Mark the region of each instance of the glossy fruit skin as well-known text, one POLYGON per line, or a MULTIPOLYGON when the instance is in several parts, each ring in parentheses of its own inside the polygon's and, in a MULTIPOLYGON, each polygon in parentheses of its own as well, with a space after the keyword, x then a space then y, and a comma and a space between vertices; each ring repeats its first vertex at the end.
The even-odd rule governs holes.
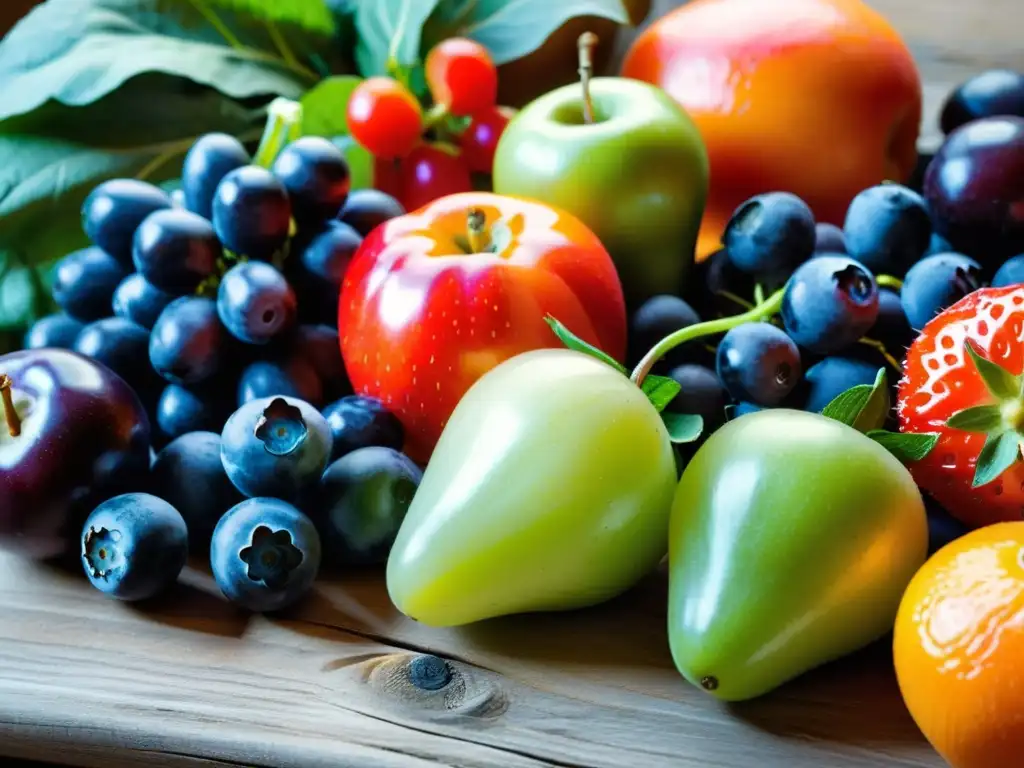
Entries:
POLYGON ((925 193, 937 230, 952 246, 955 251, 974 257, 991 273, 1008 257, 1024 252, 1024 213, 1019 202, 1024 196, 1024 117, 995 117, 981 119, 966 124, 949 135, 930 165, 925 177, 925 193))
POLYGON ((703 416, 706 435, 719 427, 725 420, 725 407, 727 403, 727 393, 715 371, 702 365, 684 364, 670 370, 668 376, 680 384, 683 390, 667 405, 667 410, 682 413, 693 413, 703 416))
POLYGON ((826 357, 807 369, 804 379, 807 384, 806 398, 803 405, 803 410, 819 413, 836 397, 843 392, 857 385, 872 385, 877 378, 878 367, 857 359, 835 355, 826 357))
POLYGON ((320 224, 337 215, 346 199, 351 183, 349 167, 341 151, 328 139, 315 136, 304 136, 285 147, 274 161, 272 172, 284 183, 291 201, 294 215, 301 227, 320 224))
MULTIPOLYGON (((684 300, 674 295, 662 294, 650 298, 635 311, 630 320, 628 351, 630 362, 635 364, 659 341, 675 331, 697 324, 702 320, 695 310, 684 300)), ((660 361, 659 366, 663 368, 682 363, 694 357, 696 344, 683 344, 673 349, 660 361)))
POLYGON ((899 184, 881 184, 861 191, 851 202, 844 223, 844 231, 848 254, 875 273, 901 276, 924 255, 928 248, 932 232, 932 224, 926 203, 919 194, 899 184))
POLYGON ((201 282, 213 274, 222 255, 221 245, 210 222, 197 214, 179 209, 157 211, 145 219, 136 231, 133 248, 133 259, 136 270, 149 282, 160 289, 177 296, 193 292, 201 282))
POLYGON ((151 333, 149 344, 149 359, 154 369, 169 382, 189 385, 204 381, 217 372, 222 364, 226 345, 227 333, 221 324, 217 314, 216 302, 211 299, 195 297, 181 297, 169 304, 160 315, 151 333))
POLYGON ((847 246, 844 233, 841 227, 835 225, 827 222, 821 222, 816 224, 815 246, 814 249, 815 254, 844 254, 848 253, 847 246))
POLYGON ((493 184, 495 193, 532 198, 560 208, 576 216, 598 236, 614 260, 631 308, 657 293, 679 293, 685 288, 708 188, 708 159, 700 134, 691 119, 662 91, 647 84, 621 78, 593 78, 590 90, 600 122, 583 124, 580 85, 566 86, 543 96, 520 111, 507 126, 499 142, 494 159, 493 184), (615 163, 594 163, 594 157, 615 157, 615 163))
POLYGON ((224 247, 235 254, 268 261, 285 243, 289 235, 292 207, 286 188, 276 176, 261 167, 248 165, 229 172, 217 187, 213 205, 213 226, 224 247))
POLYGON ((420 211, 391 221, 368 236, 349 266, 341 293, 338 324, 344 361, 355 392, 377 398, 398 416, 406 430, 406 454, 424 464, 458 400, 480 376, 507 358, 527 350, 561 345, 543 318, 549 313, 580 337, 621 361, 625 353, 626 323, 621 288, 612 261, 595 235, 573 216, 540 203, 485 193, 470 193, 443 198, 420 211), (511 235, 498 253, 466 254, 459 242, 465 236, 468 211, 476 207, 484 211, 488 229, 508 227, 511 235))
POLYGON ((817 256, 804 263, 794 273, 787 284, 781 311, 786 332, 800 346, 819 354, 829 354, 840 350, 861 338, 875 323, 878 313, 878 290, 873 274, 857 261, 844 256, 817 256))
POLYGON ((794 0, 781 6, 759 0, 696 0, 668 13, 647 27, 637 38, 624 58, 621 73, 662 87, 686 109, 700 130, 714 171, 698 249, 698 259, 717 249, 727 219, 745 199, 772 190, 787 190, 808 202, 817 220, 840 225, 850 202, 859 191, 887 179, 902 182, 914 169, 922 99, 920 78, 912 54, 888 20, 861 0, 794 0), (821 141, 822 131, 827 130, 829 141, 821 141))
POLYGON ((149 466, 150 427, 144 408, 132 389, 109 369, 74 352, 54 349, 20 351, 0 357, 0 370, 12 378, 15 405, 23 419, 21 436, 11 439, 6 428, 0 430, 0 546, 32 558, 49 558, 65 553, 69 544, 77 541, 85 517, 98 504, 120 493, 139 490, 149 466))
POLYGON ((468 166, 459 155, 431 144, 423 143, 416 147, 402 162, 402 181, 399 199, 403 207, 408 211, 412 212, 444 196, 472 191, 473 187, 468 166))
POLYGON ((101 249, 115 258, 126 268, 132 268, 132 252, 134 235, 141 222, 155 211, 172 208, 172 201, 169 195, 154 185, 133 179, 113 179, 97 185, 85 200, 82 210, 83 228, 89 239, 101 249))
POLYGON ((730 219, 721 238, 734 266, 749 274, 763 276, 787 276, 797 266, 810 258, 815 249, 816 233, 814 216, 807 204, 795 195, 785 192, 773 192, 754 197, 740 205, 730 219))
POLYGON ((83 323, 63 313, 56 313, 39 319, 28 330, 23 340, 24 349, 35 349, 48 347, 55 348, 69 349, 73 348, 77 336, 84 327, 83 323))
POLYGON ((171 294, 157 288, 147 281, 144 276, 138 273, 133 273, 122 280, 114 292, 111 303, 114 315, 130 321, 146 329, 152 329, 163 310, 175 297, 171 294))
POLYGON ((77 337, 74 347, 75 351, 101 363, 125 380, 147 404, 155 398, 160 388, 161 381, 149 364, 148 352, 150 337, 148 330, 120 317, 109 317, 86 326, 77 337))
POLYGON ((503 106, 493 106, 474 115, 472 120, 459 139, 459 144, 464 161, 471 172, 491 174, 493 170, 494 156, 498 142, 508 124, 515 115, 517 110, 503 106))
POLYGON ((221 453, 226 473, 236 488, 249 497, 270 496, 287 500, 293 499, 317 482, 325 469, 331 452, 331 431, 322 415, 310 404, 292 397, 276 396, 252 401, 240 407, 227 421, 221 434, 221 453))
POLYGON ((329 425, 333 436, 331 462, 335 461, 352 452, 366 447, 377 446, 400 450, 404 441, 404 431, 398 418, 376 399, 359 395, 350 395, 328 405, 322 412, 329 425))
POLYGON ((298 259, 299 265, 295 270, 297 274, 293 279, 301 296, 300 310, 307 318, 317 321, 335 323, 338 315, 338 300, 342 283, 349 264, 362 242, 362 238, 354 228, 340 221, 333 221, 317 233, 302 249, 298 259))
POLYGON ((356 230, 362 237, 366 237, 378 226, 392 219, 407 213, 397 199, 386 193, 376 189, 353 190, 349 195, 338 216, 339 220, 356 230))
POLYGON ((1024 253, 1005 261, 992 278, 991 283, 991 287, 1003 287, 1020 283, 1024 283, 1024 253))
POLYGON ((202 386, 189 388, 176 384, 168 384, 161 393, 155 412, 156 426, 165 438, 172 440, 188 433, 220 430, 234 408, 234 396, 229 400, 216 390, 202 386))
POLYGON ((352 136, 375 156, 382 159, 401 158, 410 153, 419 141, 423 130, 423 117, 420 105, 413 94, 405 87, 390 77, 374 76, 364 80, 352 93, 347 106, 348 127, 352 136))
POLYGON ((485 374, 460 401, 440 440, 390 553, 386 581, 392 602, 406 615, 432 626, 454 626, 514 613, 573 609, 596 604, 622 593, 655 568, 667 549, 667 518, 677 478, 674 454, 662 420, 641 391, 614 368, 588 355, 565 349, 540 349, 518 355, 485 374))
POLYGON ((176 509, 165 501, 147 493, 132 493, 115 497, 98 506, 87 518, 81 536, 81 559, 85 573, 92 585, 110 596, 127 601, 137 601, 151 598, 164 591, 176 581, 188 558, 188 532, 185 521, 176 509))
POLYGON ((213 201, 217 187, 226 175, 233 170, 250 164, 251 158, 244 146, 235 137, 222 133, 210 133, 200 137, 188 152, 183 162, 182 173, 182 189, 185 207, 190 211, 208 219, 212 219, 213 201))
POLYGON ((252 261, 236 264, 222 277, 218 290, 216 306, 218 316, 229 333, 243 343, 265 345, 294 325, 297 313, 297 301, 294 291, 282 274, 267 262, 252 261))
POLYGON ((752 402, 766 406, 777 406, 783 402, 799 381, 802 370, 799 350, 794 342, 780 329, 768 323, 750 323, 737 326, 726 333, 718 345, 716 368, 718 377, 734 400, 752 402))
POLYGON ((459 116, 474 116, 494 106, 497 98, 498 82, 498 71, 487 48, 475 41, 465 38, 448 38, 433 46, 428 53, 425 62, 425 77, 432 96, 436 103, 445 105, 451 114, 459 116))
POLYGON ((901 291, 901 301, 907 320, 914 329, 922 329, 934 316, 982 286, 982 268, 976 261, 960 254, 948 253, 929 256, 916 263, 907 273, 901 291))
POLYGON ((150 492, 172 505, 181 515, 187 525, 190 543, 196 552, 207 546, 215 526, 222 515, 242 500, 242 496, 227 477, 221 459, 221 440, 219 434, 209 431, 189 432, 174 439, 159 452, 151 468, 150 479, 150 492))
POLYGON ((895 669, 902 696, 917 725, 951 768, 983 768, 1015 764, 1024 746, 1024 738, 1017 724, 1018 692, 1024 683, 1024 671, 1018 661, 1024 650, 1024 636, 1018 618, 1024 606, 1024 569, 1020 563, 1024 542, 1024 522, 1003 522, 966 534, 932 556, 911 582, 902 601, 896 622, 893 643, 895 669))
POLYGON ((688 681, 729 702, 759 697, 808 670, 863 647, 885 635, 893 626, 901 595, 927 554, 928 529, 923 500, 907 470, 886 449, 852 428, 817 414, 774 408, 749 414, 726 424, 706 441, 686 468, 675 495, 670 522, 669 642, 676 666, 688 681))
POLYGON ((978 373, 966 356, 964 344, 969 339, 983 358, 996 361, 1014 376, 1024 371, 1024 351, 1019 342, 1019 328, 1024 319, 1024 286, 1017 285, 998 288, 983 288, 965 297, 929 322, 907 352, 903 377, 900 381, 897 411, 901 431, 934 432, 940 435, 938 442, 927 457, 911 465, 910 470, 920 487, 953 515, 973 528, 998 522, 1019 520, 1024 501, 1024 463, 1015 463, 992 482, 978 488, 971 488, 977 459, 985 440, 985 435, 957 430, 944 425, 950 416, 968 407, 992 403, 992 399, 978 373))
POLYGON ((53 299, 66 313, 83 322, 88 322, 106 317, 111 314, 111 300, 117 286, 128 272, 118 260, 96 247, 90 247, 71 253, 59 261, 55 267, 52 289, 53 299))
POLYGON ((406 456, 391 448, 374 446, 356 449, 329 465, 313 493, 312 513, 323 543, 325 561, 337 567, 384 564, 422 478, 422 470, 406 456))
POLYGON ((963 83, 947 97, 940 115, 940 125, 943 132, 947 135, 967 122, 982 118, 1009 115, 1024 117, 1024 73, 1005 69, 993 69, 978 74, 963 83))
POLYGON ((258 360, 250 364, 242 371, 237 388, 237 405, 240 407, 253 401, 279 395, 297 398, 318 407, 323 401, 323 384, 315 369, 309 361, 299 355, 292 355, 280 360, 258 360))
POLYGON ((310 591, 319 570, 321 559, 321 543, 315 527, 308 517, 290 504, 274 498, 250 498, 230 509, 219 521, 213 533, 210 550, 211 569, 217 585, 231 602, 253 612, 273 612, 289 607, 310 591))

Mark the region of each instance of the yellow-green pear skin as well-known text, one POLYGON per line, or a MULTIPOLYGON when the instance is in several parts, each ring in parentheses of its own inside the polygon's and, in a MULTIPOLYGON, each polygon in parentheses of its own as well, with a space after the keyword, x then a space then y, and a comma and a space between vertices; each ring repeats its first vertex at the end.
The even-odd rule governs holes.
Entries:
POLYGON ((892 630, 902 593, 927 557, 928 529, 923 500, 908 470, 881 445, 845 424, 814 413, 775 408, 742 416, 713 433, 684 470, 674 499, 670 532, 669 644, 676 665, 685 678, 723 700, 735 701, 758 697, 813 668, 860 649, 892 630))
POLYGON ((677 477, 672 447, 662 419, 641 390, 619 371, 590 355, 566 349, 544 349, 517 355, 489 371, 468 390, 447 423, 393 546, 387 565, 387 588, 397 609, 422 623, 438 626, 462 625, 508 614, 573 609, 600 603, 622 593, 654 569, 667 552, 668 522, 677 477))

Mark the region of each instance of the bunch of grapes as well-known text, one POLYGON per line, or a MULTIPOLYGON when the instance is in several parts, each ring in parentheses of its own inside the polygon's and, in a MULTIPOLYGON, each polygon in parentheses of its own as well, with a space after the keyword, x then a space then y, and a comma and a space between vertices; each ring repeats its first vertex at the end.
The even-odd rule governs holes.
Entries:
POLYGON ((439 43, 429 51, 425 61, 425 77, 434 103, 427 111, 406 84, 390 77, 380 76, 368 78, 355 89, 347 107, 348 126, 353 139, 375 157, 375 186, 392 194, 408 210, 413 210, 446 195, 470 191, 474 188, 473 174, 491 175, 496 145, 514 112, 511 108, 497 105, 498 71, 487 49, 474 41, 462 38, 452 38, 439 43))

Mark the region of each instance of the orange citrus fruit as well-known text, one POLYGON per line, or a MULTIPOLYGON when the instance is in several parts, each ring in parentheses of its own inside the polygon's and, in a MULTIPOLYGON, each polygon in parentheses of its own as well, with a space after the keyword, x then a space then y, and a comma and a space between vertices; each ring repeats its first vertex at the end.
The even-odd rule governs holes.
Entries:
POLYGON ((913 578, 903 598, 896 621, 894 639, 894 661, 900 689, 910 713, 926 737, 953 768, 1010 768, 1024 764, 1024 522, 1008 522, 977 529, 936 552, 913 578))

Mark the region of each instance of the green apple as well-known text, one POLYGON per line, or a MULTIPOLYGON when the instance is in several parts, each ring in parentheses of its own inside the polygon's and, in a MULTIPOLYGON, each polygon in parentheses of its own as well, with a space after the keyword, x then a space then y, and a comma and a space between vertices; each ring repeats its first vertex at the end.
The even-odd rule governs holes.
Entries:
POLYGON ((599 236, 616 264, 629 305, 634 306, 655 294, 681 292, 693 262, 696 242, 708 192, 709 163, 704 143, 695 124, 677 103, 661 89, 633 79, 610 77, 589 80, 589 88, 574 83, 550 92, 529 104, 508 124, 496 149, 493 173, 494 189, 496 193, 534 198, 575 214, 599 236), (592 123, 585 118, 586 90, 593 108, 592 123))

